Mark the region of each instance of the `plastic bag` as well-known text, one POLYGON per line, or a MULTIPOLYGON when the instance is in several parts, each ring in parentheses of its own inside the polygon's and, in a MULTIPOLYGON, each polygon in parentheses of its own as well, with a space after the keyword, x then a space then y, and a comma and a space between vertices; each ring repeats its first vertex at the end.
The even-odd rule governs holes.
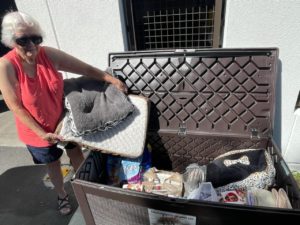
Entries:
POLYGON ((190 164, 186 169, 183 175, 184 187, 185 191, 184 192, 184 196, 187 197, 191 192, 199 187, 200 183, 205 181, 206 173, 206 166, 201 166, 196 163, 192 163, 194 164, 190 164))
POLYGON ((219 199, 215 190, 211 183, 212 182, 204 182, 200 184, 198 188, 194 189, 188 196, 187 198, 189 199, 202 200, 207 201, 211 201, 218 202, 219 200, 219 199))

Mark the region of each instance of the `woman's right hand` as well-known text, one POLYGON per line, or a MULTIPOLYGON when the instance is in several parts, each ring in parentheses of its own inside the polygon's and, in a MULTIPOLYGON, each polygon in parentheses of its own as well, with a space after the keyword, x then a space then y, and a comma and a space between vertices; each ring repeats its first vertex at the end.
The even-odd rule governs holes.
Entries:
POLYGON ((59 135, 52 133, 46 133, 46 134, 42 136, 42 139, 49 142, 49 143, 54 144, 58 142, 59 141, 63 141, 63 137, 59 135))

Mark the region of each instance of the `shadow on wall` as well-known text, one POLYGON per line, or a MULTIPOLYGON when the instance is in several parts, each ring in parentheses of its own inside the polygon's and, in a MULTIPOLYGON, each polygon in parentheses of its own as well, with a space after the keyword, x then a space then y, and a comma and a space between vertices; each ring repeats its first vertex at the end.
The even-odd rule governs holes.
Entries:
POLYGON ((281 150, 281 146, 282 138, 281 133, 282 113, 281 107, 282 105, 282 88, 281 90, 282 84, 282 62, 279 58, 277 66, 277 76, 275 90, 276 90, 275 99, 275 116, 274 121, 273 136, 275 141, 277 145, 281 150))
POLYGON ((125 21, 126 19, 125 20, 124 9, 124 5, 122 4, 126 4, 123 0, 119 0, 119 10, 121 22, 121 26, 123 38, 124 51, 127 51, 128 49, 127 30, 126 27, 127 26, 125 21))

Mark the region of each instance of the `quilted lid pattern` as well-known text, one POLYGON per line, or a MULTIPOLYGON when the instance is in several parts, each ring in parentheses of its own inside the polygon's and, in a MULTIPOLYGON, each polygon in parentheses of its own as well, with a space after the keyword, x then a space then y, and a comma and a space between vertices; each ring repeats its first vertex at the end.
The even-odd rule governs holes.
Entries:
POLYGON ((191 134, 204 133, 240 136, 248 137, 254 134, 263 137, 269 137, 272 133, 274 113, 274 104, 276 69, 279 49, 273 48, 267 49, 218 49, 187 51, 178 52, 174 51, 155 51, 110 53, 110 66, 118 76, 122 76, 131 92, 147 96, 152 103, 149 130, 159 130, 173 133, 183 131, 191 134))

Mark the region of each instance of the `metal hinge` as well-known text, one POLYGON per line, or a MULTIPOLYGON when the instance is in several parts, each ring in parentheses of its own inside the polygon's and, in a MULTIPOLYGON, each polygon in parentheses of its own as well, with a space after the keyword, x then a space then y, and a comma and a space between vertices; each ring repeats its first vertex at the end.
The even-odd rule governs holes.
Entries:
POLYGON ((186 127, 185 122, 183 122, 179 124, 179 128, 178 133, 179 136, 185 136, 187 132, 186 129, 186 127))
POLYGON ((254 128, 251 128, 251 139, 259 139, 262 137, 260 137, 258 129, 254 128))

